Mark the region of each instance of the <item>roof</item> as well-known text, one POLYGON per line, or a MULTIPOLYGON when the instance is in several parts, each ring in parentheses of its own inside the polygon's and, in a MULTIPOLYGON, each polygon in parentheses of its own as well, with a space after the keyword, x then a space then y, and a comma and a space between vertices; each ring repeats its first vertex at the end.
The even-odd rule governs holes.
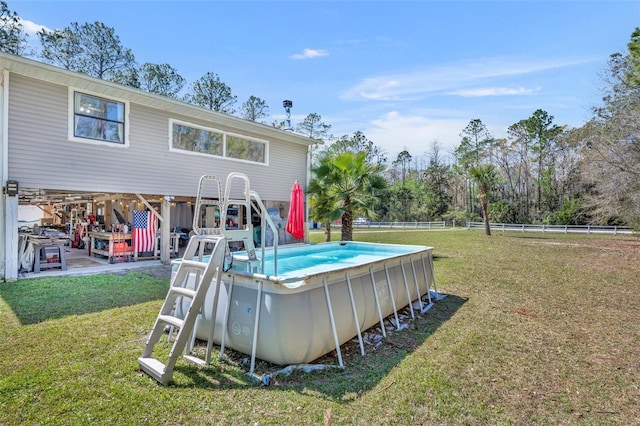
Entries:
POLYGON ((13 73, 53 83, 127 100, 132 103, 209 121, 220 123, 241 131, 256 133, 283 141, 306 145, 311 145, 319 143, 319 141, 294 132, 255 122, 217 112, 191 104, 150 93, 141 90, 67 70, 27 58, 0 52, 0 67, 13 73))

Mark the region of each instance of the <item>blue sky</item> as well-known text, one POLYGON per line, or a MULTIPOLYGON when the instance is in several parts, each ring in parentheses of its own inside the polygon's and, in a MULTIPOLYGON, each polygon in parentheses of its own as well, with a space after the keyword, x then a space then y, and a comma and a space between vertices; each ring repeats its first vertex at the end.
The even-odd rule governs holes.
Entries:
POLYGON ((384 150, 392 161, 403 148, 419 159, 431 150, 432 141, 438 141, 445 155, 460 143, 460 134, 471 119, 480 119, 495 137, 505 137, 508 127, 542 108, 555 118, 555 124, 579 127, 591 117, 590 108, 599 102, 609 54, 624 52, 634 28, 640 26, 640 1, 322 1, 57 1, 7 0, 9 9, 17 12, 26 28, 62 29, 72 22, 101 22, 113 28, 124 46, 132 50, 138 63, 170 63, 190 84, 208 72, 216 72, 238 98, 237 109, 251 94, 266 100, 272 115, 264 121, 284 120, 283 99, 293 100, 292 119, 294 126, 310 113, 320 114, 336 137, 360 131, 384 150))

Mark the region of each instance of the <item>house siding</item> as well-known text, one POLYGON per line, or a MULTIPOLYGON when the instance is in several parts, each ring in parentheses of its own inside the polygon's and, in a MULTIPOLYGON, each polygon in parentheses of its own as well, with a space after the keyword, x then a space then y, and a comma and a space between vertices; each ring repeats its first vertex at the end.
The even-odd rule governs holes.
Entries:
POLYGON ((8 170, 9 178, 20 182, 21 187, 79 191, 156 194, 160 195, 195 196, 199 178, 205 174, 213 174, 224 180, 230 172, 240 172, 249 175, 251 187, 263 200, 288 201, 291 187, 296 179, 306 185, 307 146, 266 137, 258 132, 239 131, 225 124, 172 113, 130 102, 128 115, 129 123, 128 146, 107 146, 68 140, 68 87, 11 73, 9 87, 8 170), (269 141, 268 165, 251 163, 173 151, 169 149, 169 119, 178 120, 269 141))

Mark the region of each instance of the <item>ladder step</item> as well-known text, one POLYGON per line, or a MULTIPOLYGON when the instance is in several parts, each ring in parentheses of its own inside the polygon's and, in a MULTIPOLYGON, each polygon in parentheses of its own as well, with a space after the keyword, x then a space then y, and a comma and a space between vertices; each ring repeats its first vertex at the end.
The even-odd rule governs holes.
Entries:
POLYGON ((180 263, 181 266, 192 269, 205 270, 208 264, 204 262, 194 261, 195 260, 190 260, 182 259, 180 263))
POLYGON ((177 286, 173 286, 169 288, 171 292, 179 294, 179 295, 188 297, 192 299, 196 297, 195 296, 197 292, 194 290, 184 287, 177 286))
POLYGON ((178 328, 182 329, 184 322, 182 319, 169 315, 162 315, 162 314, 158 316, 158 320, 165 323, 178 328))
POLYGON ((196 356, 191 355, 187 354, 184 354, 183 357, 184 358, 187 360, 192 362, 198 365, 203 365, 201 366, 207 365, 205 360, 202 359, 196 356))
POLYGON ((153 358, 147 357, 139 357, 138 360, 139 365, 142 370, 163 385, 167 385, 171 378, 165 375, 165 365, 161 362, 153 358))

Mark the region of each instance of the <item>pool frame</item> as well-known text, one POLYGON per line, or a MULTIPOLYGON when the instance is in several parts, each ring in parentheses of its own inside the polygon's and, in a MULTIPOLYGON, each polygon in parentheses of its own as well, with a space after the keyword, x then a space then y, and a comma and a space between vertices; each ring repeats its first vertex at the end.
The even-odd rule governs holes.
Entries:
MULTIPOLYGON (((444 297, 438 293, 434 275, 432 247, 354 242, 340 242, 279 248, 278 257, 308 249, 319 250, 358 246, 369 248, 404 248, 406 253, 393 254, 382 259, 354 266, 328 264, 325 271, 298 276, 268 276, 252 272, 257 267, 237 253, 234 257, 235 270, 240 262, 244 271, 231 270, 223 273, 220 289, 212 281, 194 330, 196 338, 220 344, 220 357, 228 347, 251 356, 250 374, 254 369, 256 358, 278 365, 306 364, 336 349, 339 367, 343 367, 340 345, 357 336, 362 355, 366 354, 361 333, 377 324, 382 334, 386 338, 385 318, 393 314, 396 328, 401 329, 398 311, 411 303, 411 316, 415 317, 414 308, 424 314, 433 304, 433 299, 444 297), (215 327, 211 330, 211 317, 215 317, 215 327)), ((192 287, 196 277, 192 275, 184 285, 192 287)), ((185 312, 189 302, 184 301, 177 307, 185 312)))

